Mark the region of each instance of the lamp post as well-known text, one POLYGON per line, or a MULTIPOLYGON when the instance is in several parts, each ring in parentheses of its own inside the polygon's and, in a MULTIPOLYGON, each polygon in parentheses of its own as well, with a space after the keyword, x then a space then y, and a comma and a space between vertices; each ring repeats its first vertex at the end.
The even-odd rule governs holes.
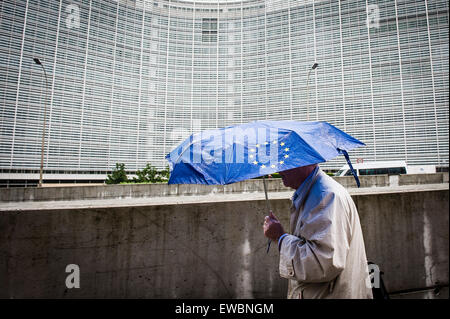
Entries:
POLYGON ((309 121, 309 81, 310 75, 312 70, 314 70, 318 67, 318 63, 314 63, 310 69, 309 68, 307 79, 307 92, 306 90, 307 96, 307 121, 309 121))
POLYGON ((42 135, 41 150, 40 174, 40 177, 38 187, 42 187, 43 181, 43 172, 44 160, 45 142, 46 122, 47 106, 47 102, 46 104, 48 92, 48 81, 45 69, 43 65, 39 59, 37 58, 33 58, 33 59, 36 64, 41 66, 44 72, 45 79, 46 83, 46 91, 44 105, 44 118, 42 135))

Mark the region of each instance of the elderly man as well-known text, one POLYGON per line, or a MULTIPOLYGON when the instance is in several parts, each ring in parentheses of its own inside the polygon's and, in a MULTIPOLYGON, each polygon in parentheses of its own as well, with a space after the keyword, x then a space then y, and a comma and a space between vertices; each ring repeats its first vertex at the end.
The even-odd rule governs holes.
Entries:
POLYGON ((290 234, 286 233, 278 219, 270 211, 270 216, 266 216, 263 228, 265 236, 278 243, 280 255, 279 270, 281 276, 288 279, 288 298, 372 298, 371 286, 366 284, 368 277, 367 263, 363 237, 358 214, 354 203, 347 191, 342 186, 327 175, 316 164, 287 170, 280 173, 285 186, 290 187, 296 190, 292 199, 290 222, 290 234))

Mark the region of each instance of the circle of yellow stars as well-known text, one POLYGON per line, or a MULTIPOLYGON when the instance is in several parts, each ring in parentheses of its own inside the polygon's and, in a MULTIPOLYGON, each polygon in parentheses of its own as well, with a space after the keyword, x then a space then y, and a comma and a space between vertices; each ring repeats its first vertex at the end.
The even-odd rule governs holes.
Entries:
MULTIPOLYGON (((257 161, 255 157, 256 157, 256 149, 261 147, 261 144, 256 144, 254 148, 250 148, 249 160, 253 160, 252 164, 260 166, 262 168, 267 168, 268 166, 264 164, 257 161)), ((287 146, 281 149, 285 153, 283 156, 283 160, 279 160, 277 164, 282 165, 286 162, 284 161, 289 158, 289 154, 288 154, 290 150, 287 146)), ((271 163, 270 168, 276 168, 277 165, 271 163)), ((285 146, 285 142, 281 142, 278 144, 282 147, 285 146)), ((275 140, 271 142, 275 145, 279 142, 275 140)), ((267 146, 270 142, 264 142, 263 145, 267 146)))

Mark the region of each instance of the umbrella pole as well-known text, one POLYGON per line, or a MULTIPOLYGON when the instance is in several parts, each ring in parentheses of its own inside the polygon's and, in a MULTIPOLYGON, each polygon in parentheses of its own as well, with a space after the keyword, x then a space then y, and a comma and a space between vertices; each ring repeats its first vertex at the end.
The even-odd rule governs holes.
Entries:
POLYGON ((263 176, 263 182, 265 195, 266 203, 266 207, 268 212, 272 211, 271 210, 270 203, 268 199, 267 187, 266 182, 266 178, 267 177, 263 176))
MULTIPOLYGON (((266 182, 266 178, 267 177, 263 176, 263 183, 265 195, 267 211, 270 213, 271 209, 270 204, 268 197, 266 182)), ((268 239, 267 253, 269 252, 271 243, 271 239, 268 239)))

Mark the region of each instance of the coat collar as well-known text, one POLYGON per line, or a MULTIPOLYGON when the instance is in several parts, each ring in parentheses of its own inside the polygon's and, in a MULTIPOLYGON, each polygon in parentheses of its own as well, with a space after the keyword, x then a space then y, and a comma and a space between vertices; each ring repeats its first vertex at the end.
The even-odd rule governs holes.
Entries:
POLYGON ((312 185, 313 185, 316 179, 316 176, 320 173, 320 169, 318 165, 310 174, 294 193, 292 197, 292 202, 297 212, 306 198, 312 185))

